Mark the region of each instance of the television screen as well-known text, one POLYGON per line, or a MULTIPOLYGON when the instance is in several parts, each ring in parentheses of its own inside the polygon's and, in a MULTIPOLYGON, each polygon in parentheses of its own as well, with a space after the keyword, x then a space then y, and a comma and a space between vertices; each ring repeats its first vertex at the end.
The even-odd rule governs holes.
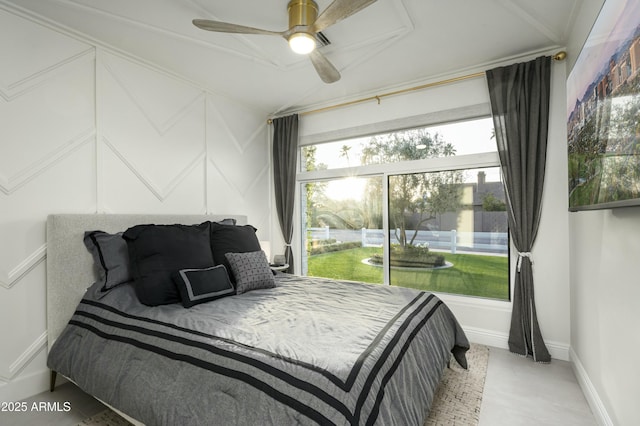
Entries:
POLYGON ((617 0, 606 2, 567 80, 568 119, 567 124, 568 134, 569 210, 574 211, 640 205, 640 3, 636 0, 617 0))

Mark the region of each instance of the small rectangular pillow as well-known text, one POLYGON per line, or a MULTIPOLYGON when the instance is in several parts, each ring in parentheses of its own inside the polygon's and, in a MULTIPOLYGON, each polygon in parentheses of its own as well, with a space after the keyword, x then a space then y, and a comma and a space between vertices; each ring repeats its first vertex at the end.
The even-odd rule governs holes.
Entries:
POLYGON ((222 265, 212 267, 203 269, 181 269, 173 274, 173 280, 177 287, 181 295, 182 303, 185 308, 189 308, 195 305, 228 296, 236 294, 236 290, 230 280, 226 268, 222 265))
POLYGON ((275 280, 264 251, 259 251, 240 253, 226 253, 226 257, 229 263, 236 280, 236 291, 238 295, 252 290, 274 288, 275 286, 275 280))
POLYGON ((183 225, 179 224, 169 225, 137 225, 126 230, 123 235, 128 247, 132 274, 134 278, 134 288, 141 303, 150 306, 154 306, 181 302, 180 294, 172 278, 173 273, 181 269, 201 269, 215 266, 209 242, 209 233, 210 223, 206 222, 199 225, 183 225))
POLYGON ((85 232, 83 240, 86 247, 93 257, 95 269, 101 286, 101 291, 105 292, 116 286, 133 280, 129 266, 129 257, 127 245, 125 241, 122 237, 122 233, 111 234, 98 230, 85 232))

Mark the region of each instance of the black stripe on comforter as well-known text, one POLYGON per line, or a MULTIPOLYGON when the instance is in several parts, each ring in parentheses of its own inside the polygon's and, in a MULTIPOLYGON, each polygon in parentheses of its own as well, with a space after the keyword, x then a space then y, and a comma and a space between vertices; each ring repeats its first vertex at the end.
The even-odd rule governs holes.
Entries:
MULTIPOLYGON (((366 358, 370 355, 372 350, 377 347, 384 336, 397 321, 404 314, 427 294, 427 302, 436 296, 432 294, 420 293, 409 303, 402 308, 383 328, 367 348, 361 354, 345 380, 338 377, 329 371, 308 363, 268 351, 260 348, 250 347, 251 351, 261 352, 290 363, 299 365, 310 370, 313 370, 321 374, 345 391, 350 391, 363 364, 366 358)), ((112 312, 117 315, 122 317, 147 323, 159 325, 189 334, 196 335, 226 342, 230 344, 245 347, 247 346, 235 341, 210 334, 150 318, 129 314, 103 303, 89 300, 83 300, 79 303, 89 305, 112 312)), ((76 314, 82 314, 82 311, 76 311, 76 314)), ((92 317, 97 318, 97 314, 92 317)), ((403 327, 407 327, 406 322, 403 327)))

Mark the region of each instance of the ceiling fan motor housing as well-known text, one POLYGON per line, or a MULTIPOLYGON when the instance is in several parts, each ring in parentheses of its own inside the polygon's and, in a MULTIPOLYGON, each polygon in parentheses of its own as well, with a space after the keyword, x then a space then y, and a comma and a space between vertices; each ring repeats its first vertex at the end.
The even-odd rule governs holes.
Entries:
POLYGON ((289 23, 289 30, 299 26, 310 27, 315 21, 318 14, 318 7, 314 0, 291 0, 288 5, 289 23))

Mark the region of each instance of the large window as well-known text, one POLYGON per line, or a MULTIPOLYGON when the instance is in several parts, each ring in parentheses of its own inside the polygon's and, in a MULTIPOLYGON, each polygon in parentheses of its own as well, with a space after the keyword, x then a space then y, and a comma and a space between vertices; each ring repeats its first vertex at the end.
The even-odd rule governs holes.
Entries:
POLYGON ((307 275, 394 285, 433 291, 509 300, 508 232, 504 191, 500 175, 491 118, 440 125, 302 147, 300 180, 302 197, 302 273, 307 275))

